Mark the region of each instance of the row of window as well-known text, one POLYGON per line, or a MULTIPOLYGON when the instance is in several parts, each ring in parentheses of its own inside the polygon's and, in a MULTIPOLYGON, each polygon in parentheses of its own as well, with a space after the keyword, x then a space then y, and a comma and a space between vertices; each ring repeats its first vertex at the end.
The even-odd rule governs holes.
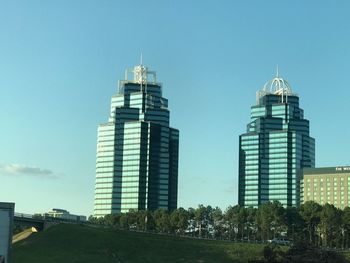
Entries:
MULTIPOLYGON (((339 179, 342 183, 342 181, 346 181, 344 177, 329 177, 325 178, 312 178, 314 179, 307 178, 306 180, 307 182, 311 182, 311 181, 315 183, 316 182, 324 182, 324 180, 328 182, 333 181, 339 181, 339 179)), ((350 182, 350 176, 347 176, 347 181, 350 182)))

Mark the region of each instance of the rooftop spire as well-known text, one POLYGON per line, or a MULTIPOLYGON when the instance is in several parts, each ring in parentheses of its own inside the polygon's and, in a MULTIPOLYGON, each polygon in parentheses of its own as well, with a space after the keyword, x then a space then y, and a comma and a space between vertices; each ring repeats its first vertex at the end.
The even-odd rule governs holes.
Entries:
POLYGON ((143 65, 143 55, 141 51, 140 58, 140 65, 143 65))
POLYGON ((276 77, 279 78, 279 67, 277 63, 276 72, 276 77))

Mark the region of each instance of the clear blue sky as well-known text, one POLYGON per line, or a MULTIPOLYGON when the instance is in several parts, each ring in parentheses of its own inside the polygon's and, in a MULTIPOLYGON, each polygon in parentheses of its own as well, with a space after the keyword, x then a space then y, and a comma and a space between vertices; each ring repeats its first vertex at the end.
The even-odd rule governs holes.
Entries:
POLYGON ((141 51, 145 64, 157 72, 158 78, 163 84, 164 96, 168 98, 171 115, 171 126, 180 129, 179 206, 194 207, 201 203, 224 208, 237 203, 238 159, 238 135, 244 132, 250 117, 250 108, 255 102, 255 92, 274 76, 276 65, 280 65, 280 74, 289 81, 294 91, 300 95, 302 107, 311 124, 311 134, 316 140, 316 166, 350 165, 350 131, 350 86, 347 79, 350 71, 350 1, 231 1, 168 1, 164 0, 136 1, 16 1, 2 0, 0 6, 0 201, 16 201, 16 211, 29 213, 46 211, 52 208, 63 208, 75 213, 90 215, 93 210, 97 125, 108 120, 111 96, 116 93, 118 80, 123 78, 124 69, 138 64, 141 51))

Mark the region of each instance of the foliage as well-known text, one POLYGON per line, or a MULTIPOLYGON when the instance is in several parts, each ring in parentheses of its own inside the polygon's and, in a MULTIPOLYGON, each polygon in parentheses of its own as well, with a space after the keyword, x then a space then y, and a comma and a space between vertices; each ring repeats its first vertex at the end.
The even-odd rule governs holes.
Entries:
POLYGON ((316 244, 316 228, 320 221, 320 213, 322 209, 322 207, 317 203, 313 201, 309 201, 300 206, 300 214, 303 219, 304 220, 307 227, 307 230, 309 234, 309 242, 312 244, 316 244))
POLYGON ((275 245, 268 245, 264 247, 263 252, 263 259, 253 259, 249 260, 249 263, 305 263, 344 263, 348 262, 346 258, 341 254, 334 251, 322 249, 311 246, 304 242, 299 242, 288 250, 284 250, 280 247, 275 245))
POLYGON ((176 209, 170 216, 170 222, 173 229, 175 229, 175 231, 179 233, 184 234, 186 229, 187 229, 188 225, 189 216, 186 210, 182 208, 178 208, 180 209, 176 209))
POLYGON ((311 245, 333 248, 349 248, 350 244, 350 208, 346 208, 342 210, 336 208, 332 205, 327 204, 322 206, 312 201, 306 202, 298 208, 294 207, 284 208, 278 201, 266 203, 257 208, 250 207, 230 206, 223 213, 221 208, 208 206, 200 205, 195 209, 190 207, 187 211, 181 207, 171 212, 161 209, 154 211, 140 211, 130 210, 129 212, 118 215, 107 215, 103 218, 97 218, 89 217, 89 222, 93 224, 101 224, 121 229, 129 230, 148 231, 171 234, 189 235, 194 237, 222 239, 248 242, 267 241, 275 238, 291 240, 295 243, 300 242, 306 242, 311 245))

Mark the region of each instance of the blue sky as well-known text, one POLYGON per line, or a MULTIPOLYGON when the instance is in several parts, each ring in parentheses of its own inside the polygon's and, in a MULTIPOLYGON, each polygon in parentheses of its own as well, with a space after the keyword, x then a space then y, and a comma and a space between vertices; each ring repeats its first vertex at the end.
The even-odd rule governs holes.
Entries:
POLYGON ((111 97, 117 90, 117 80, 123 78, 124 69, 138 64, 141 51, 146 65, 157 72, 158 79, 163 83, 164 96, 169 99, 171 126, 180 129, 179 206, 194 207, 201 203, 224 208, 237 203, 238 157, 238 135, 244 132, 250 117, 250 108, 255 102, 255 92, 274 76, 277 63, 280 68, 280 75, 289 81, 294 91, 300 95, 301 106, 311 124, 311 134, 316 140, 316 166, 349 165, 350 134, 349 111, 350 88, 347 80, 350 70, 350 21, 348 17, 349 1, 184 1, 157 0, 143 1, 0 1, 0 118, 1 122, 0 151, 0 201, 16 201, 16 211, 29 213, 46 211, 52 208, 64 208, 74 213, 90 215, 93 210, 97 125, 107 121, 111 97))

